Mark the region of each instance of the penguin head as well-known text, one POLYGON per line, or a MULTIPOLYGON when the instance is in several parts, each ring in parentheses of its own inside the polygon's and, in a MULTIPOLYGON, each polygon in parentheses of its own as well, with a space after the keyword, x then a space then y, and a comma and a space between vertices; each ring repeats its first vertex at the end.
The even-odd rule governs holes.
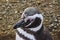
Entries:
POLYGON ((37 8, 33 7, 29 7, 25 9, 21 16, 21 20, 20 20, 14 25, 14 29, 22 27, 24 28, 31 29, 37 28, 38 26, 42 25, 43 21, 43 17, 41 13, 39 12, 37 8))

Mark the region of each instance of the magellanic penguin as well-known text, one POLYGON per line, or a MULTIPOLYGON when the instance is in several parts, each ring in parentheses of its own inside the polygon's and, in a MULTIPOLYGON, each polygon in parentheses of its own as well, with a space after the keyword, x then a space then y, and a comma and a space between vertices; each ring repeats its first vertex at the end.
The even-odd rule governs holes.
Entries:
POLYGON ((17 29, 16 32, 16 40, 52 40, 51 34, 49 32, 43 25, 43 17, 41 13, 42 12, 38 12, 40 11, 36 8, 34 7, 29 7, 27 8, 26 8, 22 14, 21 19, 15 24, 13 28, 16 29, 17 29))

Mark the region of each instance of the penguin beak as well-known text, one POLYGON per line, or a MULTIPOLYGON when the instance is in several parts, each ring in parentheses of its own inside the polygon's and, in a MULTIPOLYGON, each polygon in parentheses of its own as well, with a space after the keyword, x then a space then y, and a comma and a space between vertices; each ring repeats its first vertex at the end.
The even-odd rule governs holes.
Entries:
POLYGON ((21 20, 17 23, 14 25, 13 29, 16 29, 20 27, 24 26, 25 22, 23 19, 21 20))
POLYGON ((30 19, 26 21, 23 19, 22 18, 19 22, 14 25, 13 29, 16 29, 20 27, 26 27, 27 29, 27 25, 30 24, 31 24, 32 20, 31 22, 30 19))

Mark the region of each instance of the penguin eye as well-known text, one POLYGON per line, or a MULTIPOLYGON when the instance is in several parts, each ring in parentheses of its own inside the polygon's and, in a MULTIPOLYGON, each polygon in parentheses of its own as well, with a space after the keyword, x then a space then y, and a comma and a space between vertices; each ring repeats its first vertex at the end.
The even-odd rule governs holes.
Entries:
POLYGON ((31 24, 32 25, 30 25, 26 28, 34 28, 40 25, 41 21, 41 19, 37 17, 36 18, 31 24))

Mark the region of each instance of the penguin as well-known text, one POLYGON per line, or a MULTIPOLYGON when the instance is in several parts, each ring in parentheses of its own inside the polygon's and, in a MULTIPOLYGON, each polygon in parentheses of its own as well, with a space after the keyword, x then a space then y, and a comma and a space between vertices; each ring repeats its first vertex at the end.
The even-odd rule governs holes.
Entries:
POLYGON ((15 24, 13 28, 16 29, 16 40, 53 40, 51 35, 46 27, 44 27, 43 22, 43 16, 41 12, 35 7, 29 7, 27 8, 23 11, 23 12, 21 16, 21 19, 15 24))

